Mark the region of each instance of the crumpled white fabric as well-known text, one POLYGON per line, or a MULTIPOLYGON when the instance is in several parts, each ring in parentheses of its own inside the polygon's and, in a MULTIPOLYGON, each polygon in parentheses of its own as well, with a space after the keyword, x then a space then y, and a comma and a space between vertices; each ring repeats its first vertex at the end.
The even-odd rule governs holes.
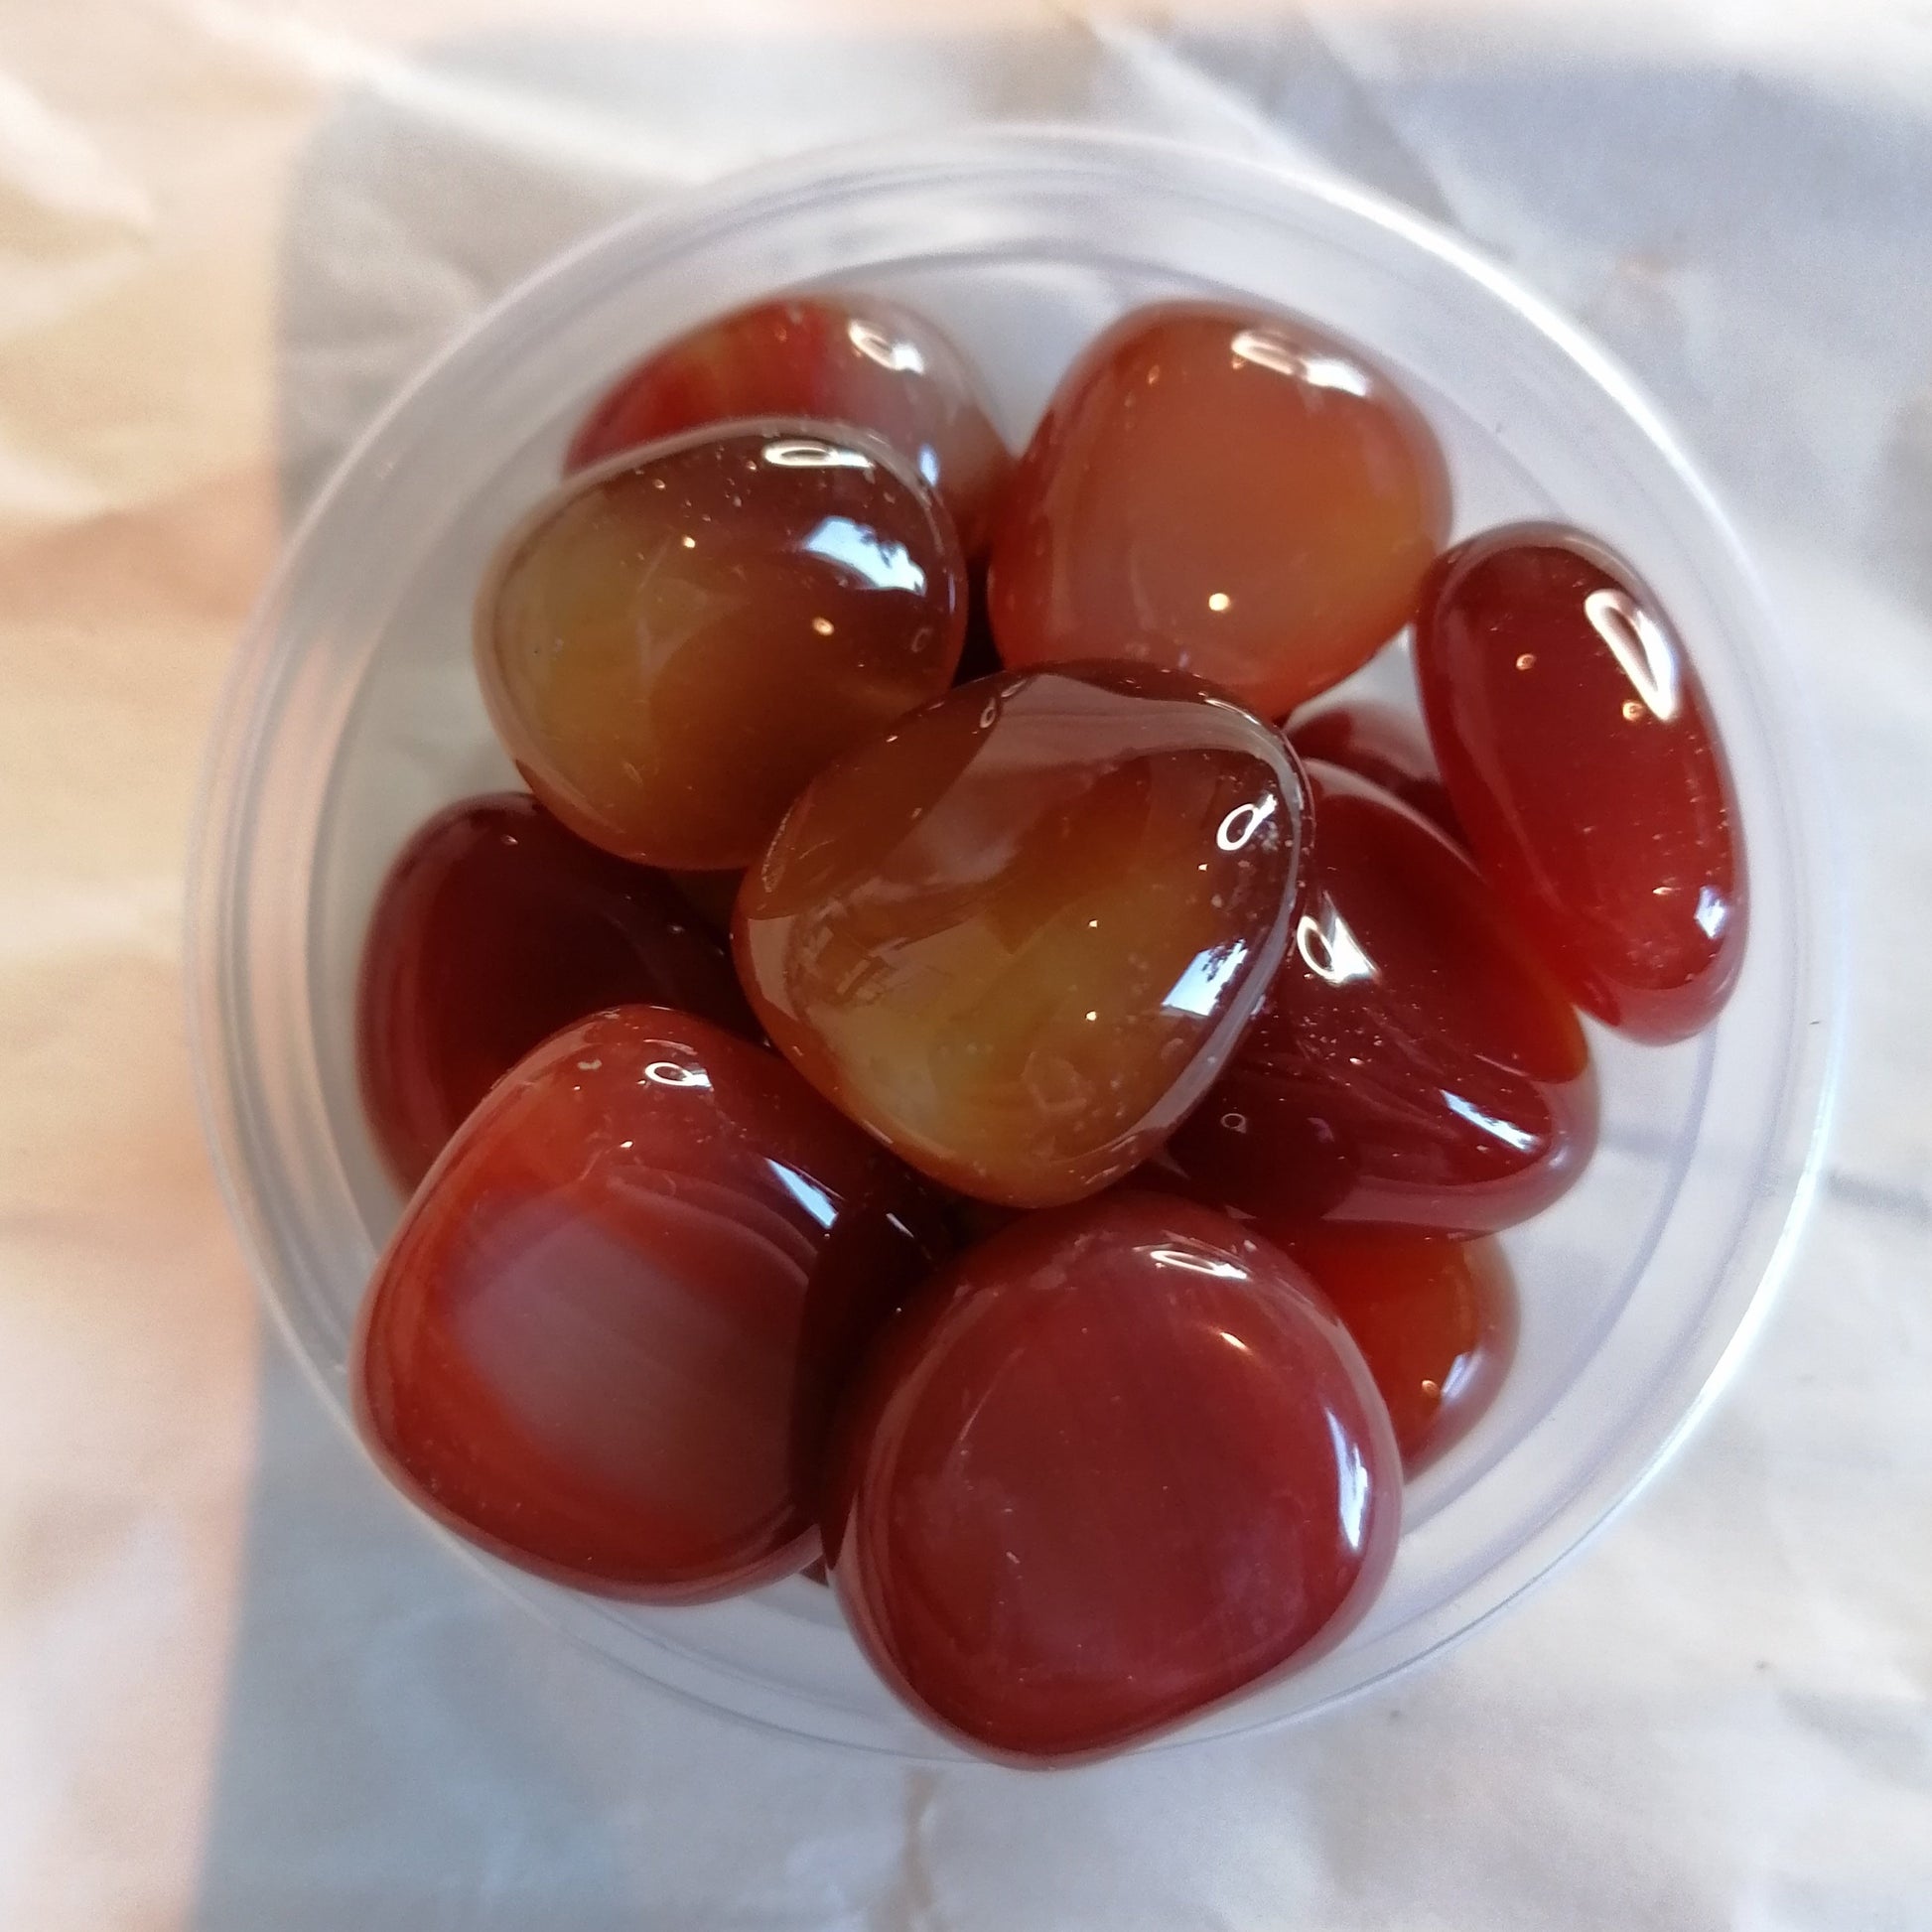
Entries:
POLYGON ((1019 7, 517 6, 511 0, 74 1, 0 16, 0 1925, 294 1932, 655 1928, 1347 1929, 1380 1932, 1918 1932, 1932 1924, 1932 1033, 1924 1023, 1932 864, 1932 19, 1922 7, 1232 8, 1103 20, 1019 7), (1712 1417, 1652 1486, 1553 1582, 1447 1658, 1325 1720, 1270 1736, 1052 1776, 901 1766, 786 1742, 679 1705, 557 1643, 418 1530, 333 1429, 253 1307, 196 1139, 179 1019, 175 907, 198 747, 231 635, 289 518, 394 385, 508 281, 609 214, 739 164, 818 142, 986 116, 1095 120, 1174 131, 1334 168, 1466 232, 1599 335, 1660 400, 1739 515, 1782 603, 1831 745, 1857 950, 1842 1117, 1815 1221, 1760 1341, 1712 1417))

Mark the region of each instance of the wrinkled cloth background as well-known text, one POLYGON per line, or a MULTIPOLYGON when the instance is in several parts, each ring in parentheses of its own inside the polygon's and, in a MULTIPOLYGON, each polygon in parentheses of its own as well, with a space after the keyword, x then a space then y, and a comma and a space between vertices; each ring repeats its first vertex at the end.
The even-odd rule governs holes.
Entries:
POLYGON ((798 1928, 1458 1932, 1921 1932, 1932 1923, 1932 1035, 1925 1026, 1932 851, 1932 7, 1858 5, 1208 7, 1091 17, 998 0, 674 7, 651 0, 0 0, 0 1926, 244 1932, 798 1928), (521 271, 611 214, 741 163, 827 140, 982 116, 1067 117, 1179 131, 1337 169, 1468 234, 1591 328, 1657 396, 1738 516, 1782 604, 1831 747, 1853 924, 1854 1032, 1819 1208, 1763 1335, 1715 1412, 1661 1477, 1557 1578, 1450 1656, 1325 1720, 1272 1736, 1047 1778, 828 1756, 686 1709, 558 1644, 390 1506, 262 1322, 200 1145, 182 1030, 178 903, 200 746, 236 631, 290 519, 355 431, 407 373, 521 271))

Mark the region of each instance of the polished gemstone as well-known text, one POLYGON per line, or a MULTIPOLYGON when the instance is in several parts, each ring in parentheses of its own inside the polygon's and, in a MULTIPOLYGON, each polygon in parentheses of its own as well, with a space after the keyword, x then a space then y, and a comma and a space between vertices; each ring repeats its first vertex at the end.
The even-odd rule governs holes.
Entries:
POLYGON ((1119 656, 1181 668, 1214 682, 1276 719, 1352 672, 1412 619, 1422 579, 1449 531, 1449 487, 1443 458, 1424 419, 1387 375, 1356 349, 1293 319, 1220 303, 1172 303, 1130 313, 1083 350, 1056 390, 1005 495, 991 555, 990 612, 1003 658, 1010 666, 1119 656))
POLYGON ((1291 720, 1289 741, 1304 759, 1319 759, 1347 769, 1392 793, 1459 843, 1462 836, 1424 728, 1412 714, 1382 701, 1354 699, 1330 703, 1291 720))
POLYGON ((1560 526, 1522 525, 1493 530, 1456 548, 1432 575, 1417 632, 1417 667, 1432 738, 1458 817, 1485 872, 1541 946, 1580 1006, 1641 1040, 1672 1041, 1706 1027, 1725 1003, 1741 965, 1747 920, 1743 832, 1725 755, 1683 640, 1658 601, 1617 557, 1592 540, 1560 526))
POLYGON ((757 1032, 723 945, 703 929, 666 878, 613 857, 579 840, 525 794, 503 792, 454 803, 421 827, 394 861, 380 889, 364 939, 357 989, 357 1059, 365 1112, 389 1170, 405 1191, 414 1187, 461 1122, 499 1076, 550 1034, 603 1008, 639 1001, 686 1011, 750 1035, 757 1032))
POLYGON ((1314 762, 1311 882, 1290 948, 1230 1067, 1162 1155, 1163 1170, 1199 1197, 1273 1224, 1316 1219, 1413 1225, 1457 1232, 1492 1231, 1540 1210, 1574 1182, 1595 1144, 1597 1094, 1585 1035, 1564 993, 1462 850, 1389 794, 1338 767, 1314 762))
POLYGON ((829 1486, 825 1544, 836 1590, 859 1639, 884 1676, 915 1710, 975 1747, 1018 1761, 1057 1761, 1112 1750, 1154 1733, 1317 1655, 1344 1635, 1379 1587, 1393 1553, 1400 1507, 1399 1465, 1386 1412, 1355 1346, 1292 1262, 1221 1215, 1184 1201, 1119 1192, 1024 1220, 961 1258, 919 1292, 883 1337, 853 1395, 829 1486))
POLYGON ((923 1172, 958 1191, 1018 1207, 1059 1203, 1095 1191, 1142 1160, 1201 1095, 1232 1049, 1283 952, 1298 880, 1303 804, 1301 772, 1275 729, 1191 679, 1144 667, 1101 666, 1004 674, 954 691, 820 774, 801 795, 740 893, 734 936, 741 977, 769 1035, 818 1089, 923 1172))
POLYGON ((637 862, 700 872, 743 866, 754 857, 797 791, 823 763, 950 684, 967 615, 964 566, 950 525, 924 485, 871 443, 832 432, 741 424, 638 453, 626 468, 597 470, 560 489, 503 544, 478 603, 475 652, 496 732, 545 805, 591 842, 637 862))
POLYGON ((1503 1249, 1491 1236, 1460 1240, 1422 1230, 1299 1224, 1278 1231, 1283 1246, 1319 1289, 1356 1343, 1389 1410, 1405 1470, 1414 1476, 1466 1436, 1493 1402, 1513 1357, 1518 1326, 1517 1289, 1503 1249))
POLYGON ((877 434, 938 491, 970 556, 983 549, 997 492, 1011 469, 1011 457, 988 415, 978 378, 959 349, 936 326, 897 303, 856 294, 817 294, 768 301, 714 319, 654 350, 611 387, 582 424, 569 447, 567 470, 583 468, 621 451, 691 429, 734 419, 774 416, 849 425, 877 434))
POLYGON ((664 1602, 716 1597, 802 1568, 815 1554, 830 1412, 881 1320, 932 1265, 940 1239, 924 1189, 894 1159, 824 1104, 777 1056, 698 1020, 657 1008, 627 1006, 557 1034, 492 1088, 413 1200, 376 1270, 358 1330, 353 1367, 359 1428, 385 1469, 418 1504, 486 1549, 538 1574, 600 1592, 664 1602))

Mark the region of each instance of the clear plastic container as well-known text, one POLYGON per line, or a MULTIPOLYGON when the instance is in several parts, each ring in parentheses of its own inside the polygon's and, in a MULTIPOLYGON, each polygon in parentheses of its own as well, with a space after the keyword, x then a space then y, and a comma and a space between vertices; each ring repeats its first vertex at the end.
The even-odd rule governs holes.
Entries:
MULTIPOLYGON (((285 1330, 345 1426, 347 1340, 369 1266, 398 1209, 358 1113, 350 1003, 363 922, 385 865, 418 822, 450 798, 515 780, 487 728, 470 664, 471 595, 494 541, 554 480, 568 431, 610 375, 659 338, 780 287, 828 281, 897 295, 937 317, 979 360, 1016 447, 1074 349, 1121 309, 1172 294, 1237 291, 1356 338, 1396 371, 1433 421, 1454 471, 1458 533, 1510 517, 1561 516, 1594 531, 1630 555, 1680 621, 1726 739, 1747 829, 1753 923, 1742 981, 1715 1031, 1669 1050, 1595 1035, 1605 1105, 1601 1154, 1560 1206, 1507 1237, 1526 1294, 1520 1355, 1499 1403, 1474 1434, 1410 1488, 1401 1553, 1386 1591, 1348 1641, 1308 1671, 1203 1718, 1179 1741, 1308 1714, 1406 1667, 1471 1628, 1575 1548, 1671 1449, 1736 1357, 1788 1249, 1817 1169, 1838 1041, 1838 897, 1808 712, 1762 596, 1723 515, 1651 409, 1593 345, 1466 247, 1393 207, 1330 183, 1168 143, 1056 131, 995 130, 810 158, 733 180, 601 233, 512 292, 422 375, 363 438, 307 516, 245 637, 212 744, 192 888, 192 1020, 207 1125, 236 1222, 285 1330)), ((796 1734, 884 1751, 949 1755, 871 1676, 822 1588, 799 1579, 719 1606, 667 1609, 617 1605, 547 1585, 464 1548, 474 1562, 555 1629, 678 1694, 796 1734)), ((1364 677, 1406 695, 1402 657, 1388 652, 1364 677)))

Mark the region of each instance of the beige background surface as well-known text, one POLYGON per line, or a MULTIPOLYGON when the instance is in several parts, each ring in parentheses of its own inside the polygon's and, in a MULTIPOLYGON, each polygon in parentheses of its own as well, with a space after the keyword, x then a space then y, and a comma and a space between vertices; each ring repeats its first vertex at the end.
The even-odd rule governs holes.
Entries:
POLYGON ((1927 1299, 1932 1081, 1923 1000, 1932 847, 1922 803, 1932 727, 1932 38, 1923 7, 1200 9, 1099 20, 1020 5, 709 7, 706 46, 747 49, 737 89, 660 83, 590 106, 518 65, 515 36, 621 35, 671 69, 697 29, 667 8, 379 0, 0 0, 0 1924, 30 1928, 551 1926, 1871 1928, 1932 1926, 1932 1324, 1927 1299), (1859 952, 1855 1038, 1831 1173, 1802 1258, 1741 1380, 1662 1479, 1558 1580, 1444 1663, 1308 1730, 1046 1782, 820 1759, 661 1701, 546 1639, 388 1509, 263 1329, 202 1152, 181 1025, 179 896, 200 745, 234 636, 300 493, 392 384, 516 272, 611 209, 737 162, 842 133, 1016 110, 1132 121, 1316 158, 1460 225, 1604 336, 1661 397, 1743 514, 1808 657, 1838 768, 1859 952), (421 198, 370 202, 351 158, 366 126, 385 128, 421 198), (514 206, 462 197, 483 179, 531 184, 514 206))

